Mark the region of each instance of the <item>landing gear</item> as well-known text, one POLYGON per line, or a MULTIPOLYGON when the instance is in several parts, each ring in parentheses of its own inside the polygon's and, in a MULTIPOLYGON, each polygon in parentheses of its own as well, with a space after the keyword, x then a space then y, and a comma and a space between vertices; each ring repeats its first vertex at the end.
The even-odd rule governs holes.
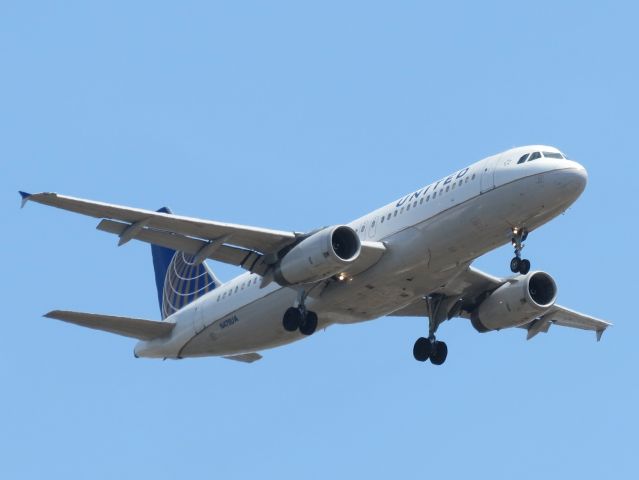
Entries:
POLYGON ((414 357, 417 361, 424 362, 429 359, 433 365, 442 365, 446 360, 448 351, 446 343, 432 339, 420 337, 415 343, 413 350, 414 357))
POLYGON ((513 235, 512 240, 512 244, 514 248, 515 257, 510 261, 510 268, 513 273, 519 273, 523 275, 527 274, 530 271, 531 265, 529 260, 521 258, 521 252, 524 246, 523 242, 528 238, 528 231, 524 228, 514 227, 512 230, 513 235))
POLYGON ((448 351, 446 343, 439 341, 435 341, 433 344, 433 349, 430 356, 430 360, 433 365, 441 365, 446 361, 448 351))
POLYGON ((295 307, 291 307, 286 310, 283 319, 283 326, 286 331, 292 332, 297 330, 302 322, 302 313, 300 309, 295 307))
POLYGON ((300 333, 308 336, 312 335, 315 331, 317 327, 318 323, 318 318, 316 313, 311 311, 307 311, 304 319, 301 323, 299 327, 300 333))
POLYGON ((424 362, 429 359, 433 365, 440 365, 444 363, 447 357, 448 350, 446 343, 436 340, 435 333, 438 327, 441 323, 449 318, 449 312, 454 312, 458 303, 458 299, 445 297, 441 295, 439 295, 425 297, 428 311, 429 325, 429 338, 421 337, 415 341, 413 352, 414 357, 417 361, 424 362))
POLYGON ((286 310, 283 317, 282 324, 285 330, 289 332, 293 332, 299 329, 300 333, 307 336, 311 335, 316 331, 318 323, 318 318, 316 313, 306 309, 304 302, 306 296, 306 292, 301 292, 299 297, 299 306, 295 307, 291 307, 286 310))
POLYGON ((432 349, 432 345, 429 339, 423 337, 419 337, 416 341, 414 345, 413 352, 414 357, 417 361, 424 362, 429 359, 432 349))

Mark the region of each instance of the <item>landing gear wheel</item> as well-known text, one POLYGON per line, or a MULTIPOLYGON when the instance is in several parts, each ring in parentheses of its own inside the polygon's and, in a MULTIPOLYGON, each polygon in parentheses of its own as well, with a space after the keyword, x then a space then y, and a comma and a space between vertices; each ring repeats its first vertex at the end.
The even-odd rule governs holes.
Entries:
POLYGON ((522 261, 519 257, 515 257, 511 260, 510 264, 510 268, 513 273, 517 273, 519 272, 521 267, 522 261))
POLYGON ((289 307, 286 311, 283 317, 282 323, 285 330, 289 332, 295 331, 299 328, 302 321, 302 314, 299 309, 294 307, 289 307))
POLYGON ((447 357, 448 352, 446 343, 439 341, 435 341, 432 345, 432 350, 430 354, 430 360, 433 365, 442 365, 445 361, 447 357))
POLYGON ((527 274, 530 270, 530 261, 525 259, 522 260, 521 255, 522 250, 524 246, 523 242, 528 238, 529 231, 524 227, 523 228, 517 227, 513 227, 512 230, 513 235, 512 240, 512 245, 514 248, 515 257, 510 261, 510 268, 513 273, 527 274))
POLYGON ((432 345, 429 339, 422 337, 417 339, 414 345, 413 352, 414 357, 417 361, 424 362, 428 359, 431 353, 432 345))
POLYGON ((312 335, 315 331, 317 327, 318 323, 318 319, 317 314, 311 311, 308 311, 305 317, 299 326, 300 333, 308 336, 312 335))
POLYGON ((531 265, 529 260, 525 259, 524 259, 520 261, 519 269, 519 273, 523 275, 525 275, 530 271, 531 265))

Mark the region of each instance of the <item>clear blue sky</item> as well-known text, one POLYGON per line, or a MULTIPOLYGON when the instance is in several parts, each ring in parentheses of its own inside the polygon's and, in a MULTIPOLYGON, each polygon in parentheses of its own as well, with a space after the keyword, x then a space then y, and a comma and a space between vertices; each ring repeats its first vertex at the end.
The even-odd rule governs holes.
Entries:
MULTIPOLYGON (((4 3, 0 17, 0 141, 4 309, 0 353, 0 477, 15 479, 70 478, 112 479, 235 478, 564 478, 637 478, 638 339, 636 254, 637 212, 638 12, 634 2, 442 2, 319 2, 312 6, 291 2, 24 2, 4 3), (356 326, 335 326, 304 341, 264 353, 264 360, 250 366, 215 358, 164 362, 133 359, 131 340, 41 318, 42 313, 57 308, 159 318, 149 247, 133 242, 117 249, 114 237, 94 230, 97 221, 32 204, 20 211, 17 190, 52 191, 152 209, 167 205, 180 214, 297 231, 347 221, 468 164, 513 146, 534 143, 554 144, 587 167, 591 181, 580 200, 565 214, 531 236, 525 254, 558 279, 561 303, 615 322, 598 345, 593 334, 557 328, 526 343, 523 331, 478 334, 463 320, 447 322, 438 333, 449 345, 449 359, 440 369, 413 361, 412 342, 426 331, 425 319, 386 318, 356 326)), ((478 267, 505 276, 511 252, 507 247, 478 260, 478 267)), ((230 267, 211 265, 224 280, 238 273, 230 267)))

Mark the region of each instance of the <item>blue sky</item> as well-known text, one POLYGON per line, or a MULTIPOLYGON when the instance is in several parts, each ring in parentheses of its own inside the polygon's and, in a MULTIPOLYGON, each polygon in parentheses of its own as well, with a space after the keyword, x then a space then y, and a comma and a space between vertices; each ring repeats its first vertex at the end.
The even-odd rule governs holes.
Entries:
MULTIPOLYGON (((635 262, 638 107, 637 9, 633 2, 322 2, 310 5, 299 2, 24 2, 3 5, 0 21, 0 146, 5 306, 0 364, 0 477, 16 479, 65 478, 386 478, 413 475, 489 478, 635 478, 639 399, 635 262), (478 334, 463 319, 444 324, 438 333, 449 345, 449 359, 440 369, 412 360, 412 342, 426 331, 425 319, 388 318, 353 326, 336 326, 293 345, 264 353, 264 360, 250 366, 215 358, 164 362, 133 359, 133 341, 41 318, 42 313, 57 308, 159 318, 149 247, 132 242, 119 249, 113 237, 95 230, 96 221, 34 204, 20 211, 17 190, 52 191, 152 209, 167 205, 180 214, 299 231, 347 221, 479 159, 519 144, 554 144, 587 167, 590 178, 586 192, 567 213, 531 235, 525 252, 535 267, 551 272, 559 284, 560 303, 615 322, 598 345, 593 334, 557 328, 527 343, 522 331, 478 334)), ((494 274, 506 275, 511 249, 502 248, 475 263, 494 274)), ((238 272, 223 265, 211 265, 224 280, 238 272)))

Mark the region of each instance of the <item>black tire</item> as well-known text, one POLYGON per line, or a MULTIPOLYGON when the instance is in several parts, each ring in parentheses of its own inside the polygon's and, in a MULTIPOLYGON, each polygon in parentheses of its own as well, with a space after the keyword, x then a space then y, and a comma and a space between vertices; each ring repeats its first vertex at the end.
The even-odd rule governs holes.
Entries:
POLYGON ((284 314, 282 323, 285 330, 289 332, 293 332, 297 330, 300 326, 301 321, 302 317, 301 313, 299 309, 294 307, 289 307, 284 314))
POLYGON ((520 262, 519 271, 522 275, 526 275, 530 270, 531 266, 530 261, 526 259, 525 259, 520 262))
POLYGON ((513 257, 513 258, 510 263, 510 268, 513 273, 518 273, 520 269, 521 263, 521 259, 517 257, 513 257))
POLYGON ((429 339, 423 337, 419 337, 416 341, 414 345, 413 352, 414 357, 417 361, 424 362, 428 359, 431 354, 432 345, 429 339))
POLYGON ((436 341, 433 345, 432 351, 430 356, 430 360, 433 365, 442 365, 445 361, 447 357, 448 352, 446 343, 440 341, 436 341))
POLYGON ((318 318, 316 313, 311 311, 306 312, 306 316, 299 326, 300 332, 304 335, 310 336, 315 332, 318 324, 318 318))

